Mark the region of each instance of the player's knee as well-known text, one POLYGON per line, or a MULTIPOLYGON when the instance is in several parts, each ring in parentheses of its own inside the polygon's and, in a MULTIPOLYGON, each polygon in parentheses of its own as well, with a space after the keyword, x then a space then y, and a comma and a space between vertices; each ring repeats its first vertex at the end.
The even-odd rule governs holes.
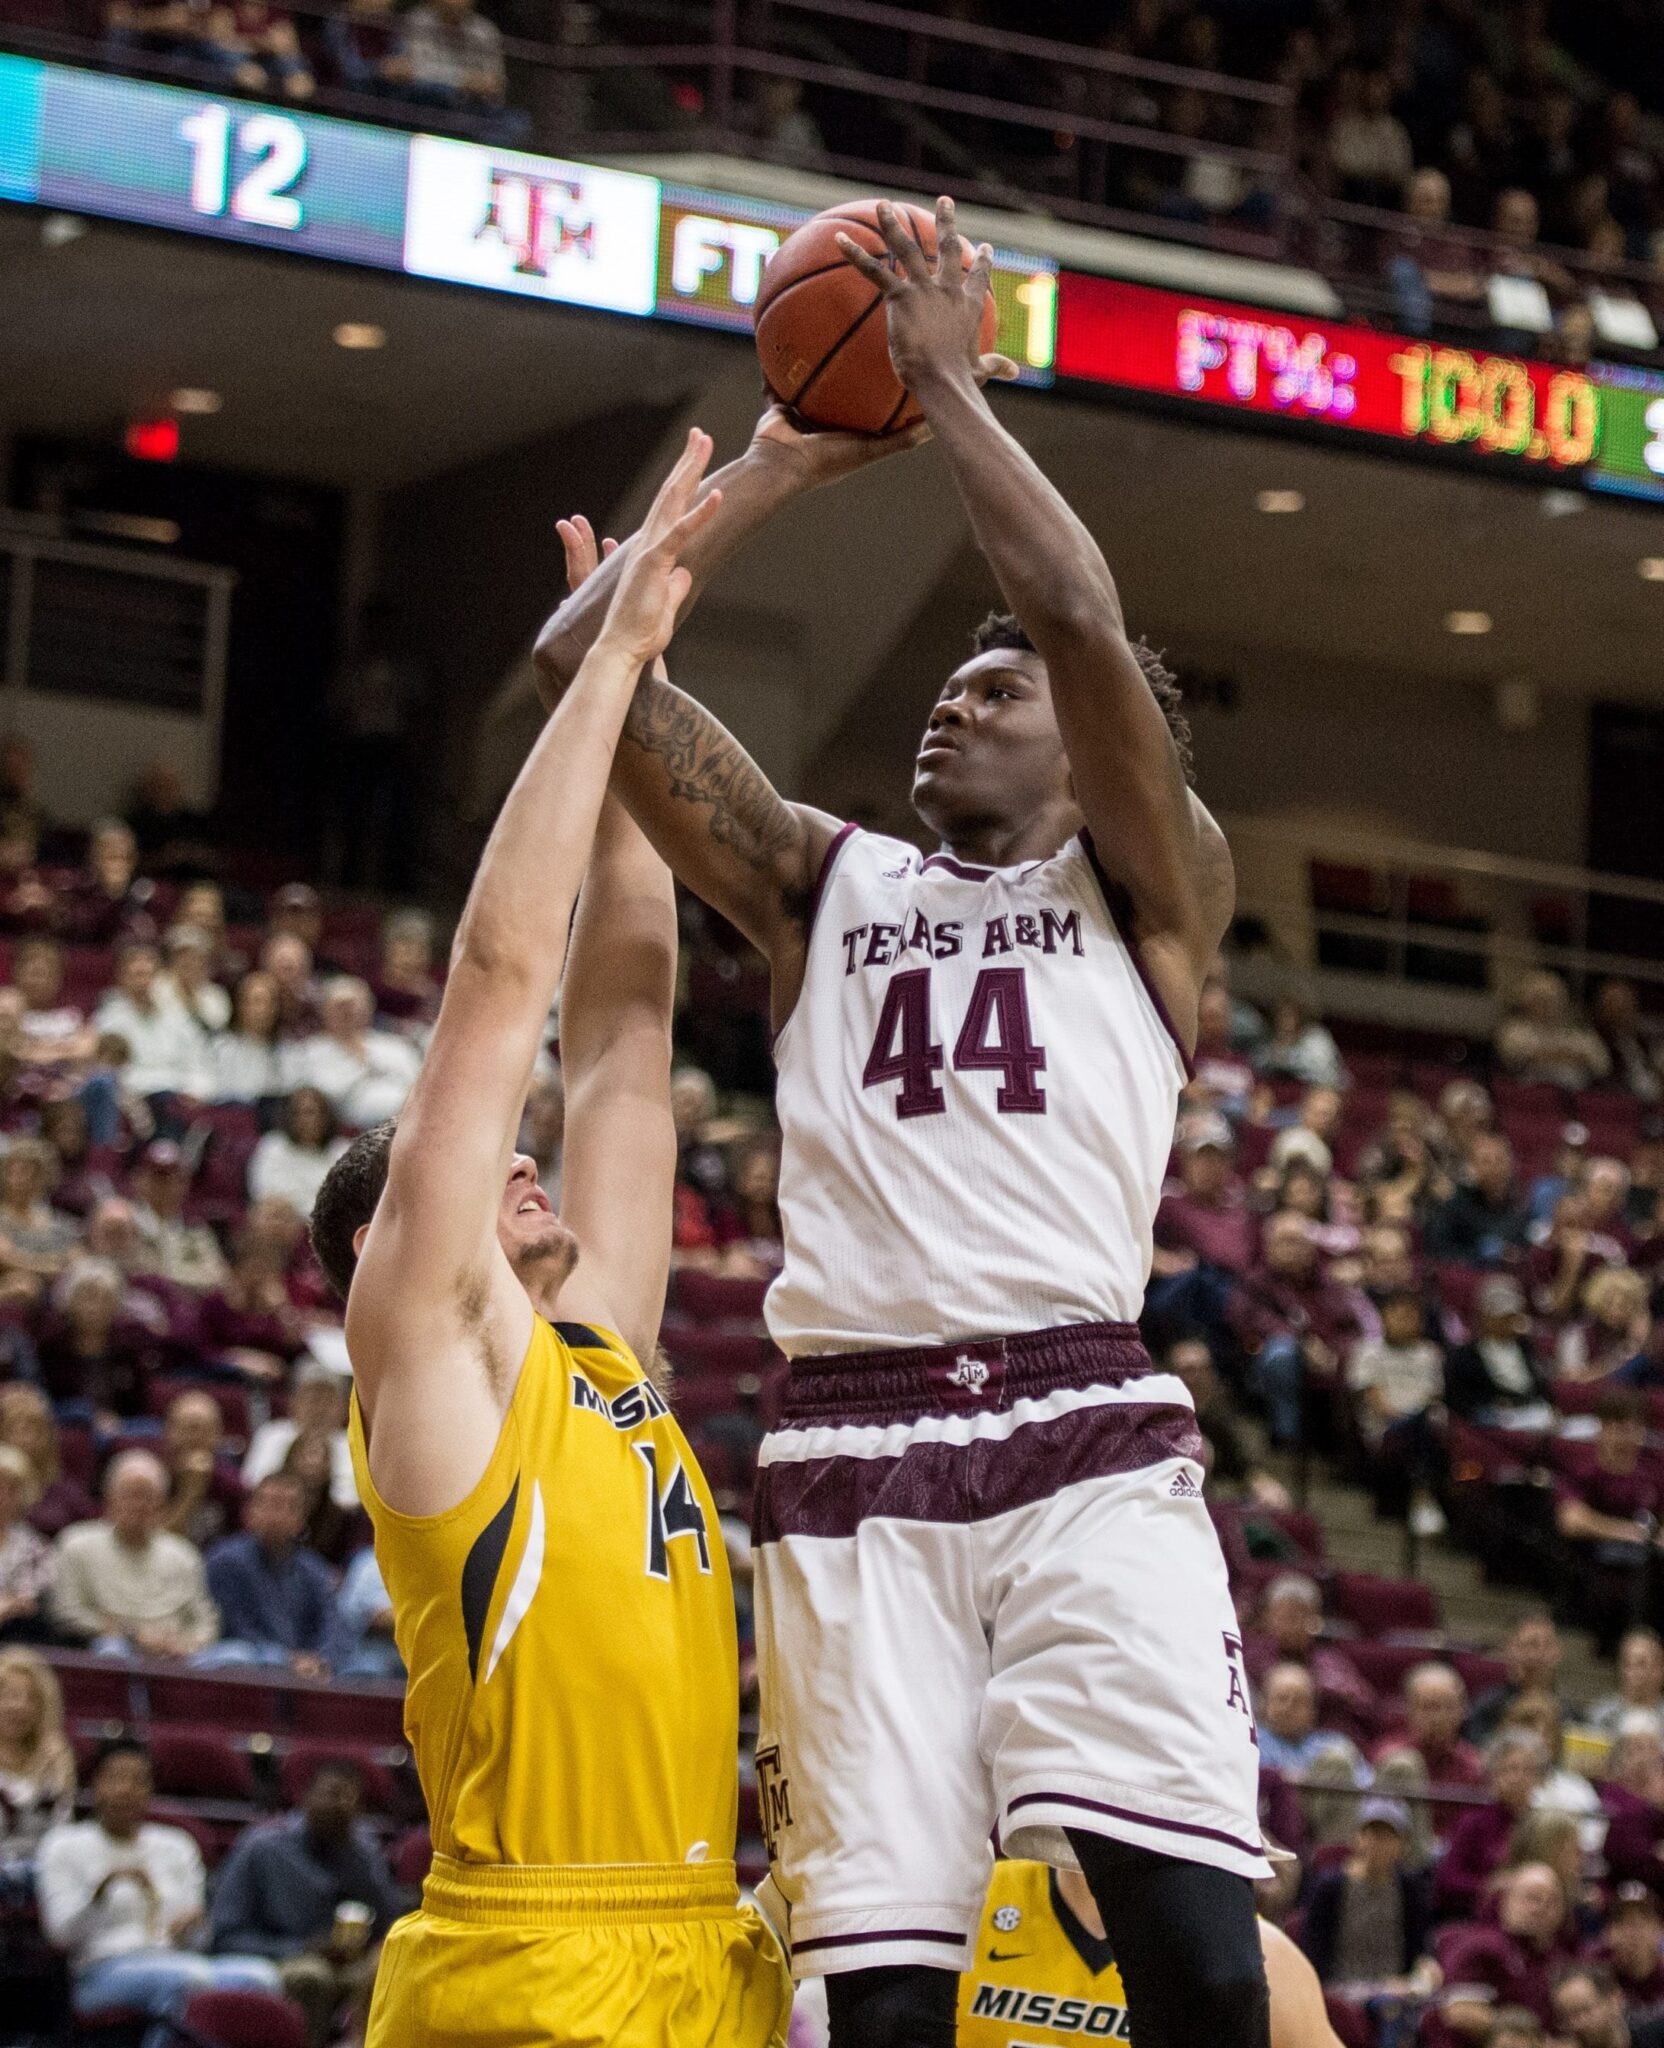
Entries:
POLYGON ((957 1980, 955 1974, 934 1968, 902 1966, 841 1973, 827 1979, 830 2048, 954 2048, 957 1980))
POLYGON ((1200 1954, 1184 1982, 1187 2028, 1185 2039, 1250 2044, 1266 2040, 1269 2015, 1269 1990, 1257 1940, 1251 1955, 1228 1949, 1219 1954, 1200 1954))

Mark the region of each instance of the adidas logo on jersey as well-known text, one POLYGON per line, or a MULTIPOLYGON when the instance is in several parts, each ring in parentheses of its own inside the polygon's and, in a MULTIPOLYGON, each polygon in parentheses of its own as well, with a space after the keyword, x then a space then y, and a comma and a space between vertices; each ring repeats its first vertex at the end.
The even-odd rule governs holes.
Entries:
POLYGON ((1201 1499, 1201 1490, 1186 1471, 1181 1470, 1175 1477, 1169 1490, 1170 1497, 1178 1498, 1201 1499))

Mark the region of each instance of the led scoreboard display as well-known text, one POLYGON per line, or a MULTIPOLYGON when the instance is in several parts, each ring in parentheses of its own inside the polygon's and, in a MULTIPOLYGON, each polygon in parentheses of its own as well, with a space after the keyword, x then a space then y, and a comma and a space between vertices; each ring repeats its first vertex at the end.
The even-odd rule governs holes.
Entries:
MULTIPOLYGON (((599 310, 749 332, 764 266, 807 210, 663 182, 651 176, 254 103, 0 54, 0 197, 599 310)), ((1453 453, 1504 474, 1568 481, 1664 503, 1664 373, 1602 362, 1576 369, 1061 270, 1052 259, 998 248, 992 282, 999 318, 997 346, 1033 385, 1064 379, 1151 396, 1216 419, 1235 414, 1435 456, 1453 453)))
MULTIPOLYGON (((783 240, 811 214, 809 210, 669 185, 662 187, 656 309, 661 316, 750 331, 763 268, 783 240)), ((1049 260, 996 248, 991 283, 999 320, 995 348, 1018 364, 1020 382, 1050 385, 1055 351, 1058 267, 1049 260)))
POLYGON ((1593 487, 1664 497, 1664 376, 1598 363, 1583 370, 1261 310, 1066 271, 1060 280, 1058 375, 1248 415, 1289 420, 1431 450, 1454 450, 1519 471, 1572 474, 1593 487))

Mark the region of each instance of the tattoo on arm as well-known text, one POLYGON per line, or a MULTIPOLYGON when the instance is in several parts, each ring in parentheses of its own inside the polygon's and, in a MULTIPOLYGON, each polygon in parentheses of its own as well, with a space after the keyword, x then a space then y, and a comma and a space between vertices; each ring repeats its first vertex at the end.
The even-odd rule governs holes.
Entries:
POLYGON ((791 878, 786 872, 794 849, 801 855, 803 832, 796 815, 733 737, 697 703, 669 684, 645 676, 637 689, 626 720, 623 738, 663 763, 671 799, 708 809, 708 836, 752 869, 781 879, 781 906, 794 916, 806 914, 809 896, 806 877, 791 878))

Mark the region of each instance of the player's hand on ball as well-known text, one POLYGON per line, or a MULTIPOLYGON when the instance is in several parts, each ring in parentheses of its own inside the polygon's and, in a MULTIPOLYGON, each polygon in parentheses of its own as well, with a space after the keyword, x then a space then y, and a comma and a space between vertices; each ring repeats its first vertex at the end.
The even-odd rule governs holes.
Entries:
POLYGON ((556 523, 563 547, 569 590, 575 592, 597 568, 602 560, 610 558, 618 549, 619 542, 609 537, 598 544, 592 525, 585 515, 575 514, 556 523))
POLYGON ((890 355, 897 377, 912 392, 933 376, 969 374, 976 383, 1015 378, 1019 369, 1007 356, 979 352, 980 329, 994 261, 991 245, 982 242, 967 266, 966 246, 956 227, 954 202, 944 195, 936 204, 937 257, 934 265, 905 228, 892 205, 880 203, 877 222, 894 264, 885 264, 844 234, 836 238, 846 260, 884 295, 890 355))
POLYGON ((714 445, 709 435, 696 427, 690 431, 684 451, 666 479, 626 556, 601 635, 645 664, 654 660, 670 642, 678 612, 691 587, 691 573, 681 560, 686 547, 714 515, 722 499, 719 488, 698 495, 714 445))
POLYGON ((930 439, 930 429, 923 420, 899 432, 880 435, 811 428, 798 423, 786 407, 773 402, 763 414, 752 437, 751 452, 764 458, 792 463, 800 470, 803 487, 812 488, 836 481, 890 455, 916 448, 930 439))

